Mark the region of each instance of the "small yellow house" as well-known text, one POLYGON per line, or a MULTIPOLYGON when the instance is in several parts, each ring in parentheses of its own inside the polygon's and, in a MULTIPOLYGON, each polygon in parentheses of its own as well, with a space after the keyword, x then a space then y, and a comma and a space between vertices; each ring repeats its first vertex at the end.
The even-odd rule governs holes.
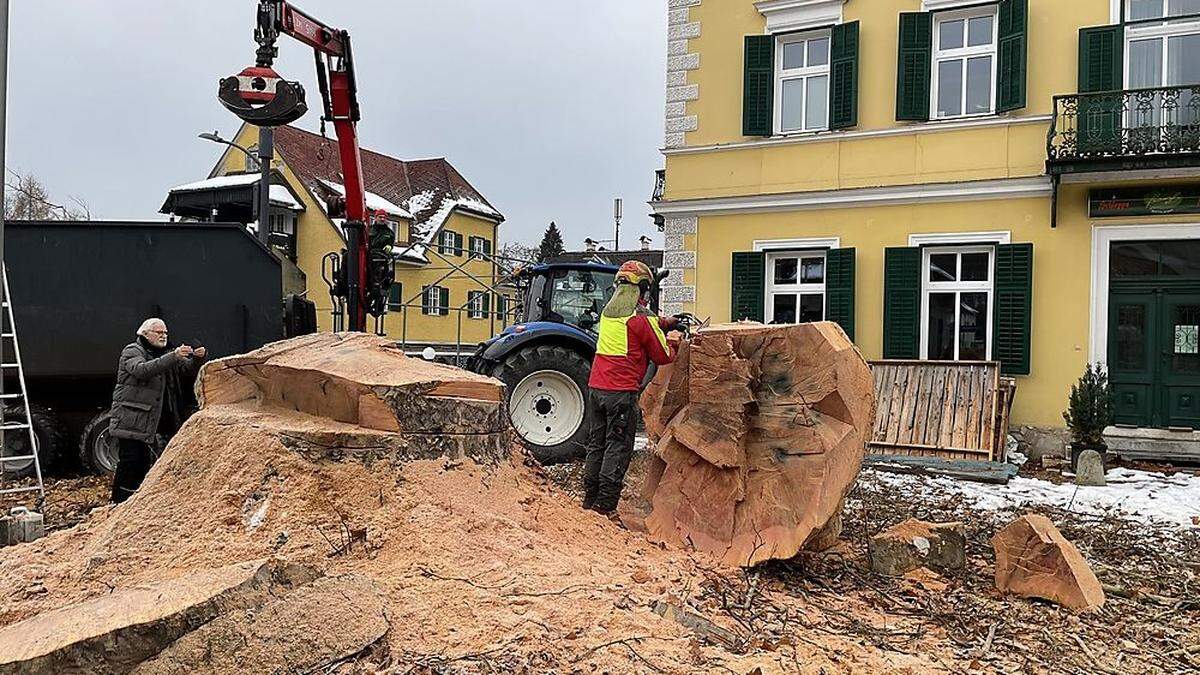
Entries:
MULTIPOLYGON (((511 299, 495 288, 500 275, 493 256, 498 250, 498 230, 505 217, 444 158, 404 161, 365 149, 361 150, 368 210, 385 213, 396 231, 396 280, 390 294, 383 332, 415 352, 431 346, 439 353, 451 353, 461 341, 466 353, 508 324, 511 299)), ((333 327, 332 303, 326 283, 326 256, 346 247, 340 219, 329 217, 328 202, 344 194, 336 140, 286 125, 275 129, 274 183, 272 187, 271 243, 295 264, 304 294, 317 305, 318 326, 325 331, 333 327)), ((253 219, 253 190, 230 191, 233 185, 257 186, 258 167, 247 154, 229 146, 210 173, 209 179, 173 189, 163 210, 179 216, 249 221, 253 219)), ((259 129, 244 124, 231 142, 255 153, 259 129)))
POLYGON ((1117 422, 1139 438, 1197 439, 1200 422, 1200 2, 1183 0, 669 0, 665 178, 652 205, 664 224, 667 311, 688 310, 717 321, 744 318, 780 322, 827 319, 841 322, 868 359, 995 360, 1018 381, 1013 423, 1060 429, 1070 387, 1089 361, 1106 364, 1113 382, 1117 422))

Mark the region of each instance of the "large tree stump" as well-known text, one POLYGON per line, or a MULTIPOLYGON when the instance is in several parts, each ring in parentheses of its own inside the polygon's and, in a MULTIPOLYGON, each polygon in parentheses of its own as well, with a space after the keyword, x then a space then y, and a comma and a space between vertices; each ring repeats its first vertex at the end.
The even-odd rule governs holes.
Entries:
POLYGON ((646 428, 657 456, 644 489, 652 509, 646 523, 652 540, 711 552, 730 565, 749 566, 765 560, 791 558, 839 513, 843 499, 858 475, 874 417, 874 385, 869 367, 839 326, 825 323, 772 327, 751 322, 706 327, 682 347, 675 365, 661 369, 641 399, 646 428))

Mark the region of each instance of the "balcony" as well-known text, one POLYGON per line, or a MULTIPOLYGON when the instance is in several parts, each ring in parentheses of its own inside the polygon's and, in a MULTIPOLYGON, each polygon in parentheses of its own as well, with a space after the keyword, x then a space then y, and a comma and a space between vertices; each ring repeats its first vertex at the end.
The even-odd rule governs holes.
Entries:
POLYGON ((1065 174, 1092 172, 1154 170, 1200 167, 1200 85, 1181 86, 1065 95, 1054 97, 1054 117, 1048 137, 1047 172, 1056 177, 1065 174))

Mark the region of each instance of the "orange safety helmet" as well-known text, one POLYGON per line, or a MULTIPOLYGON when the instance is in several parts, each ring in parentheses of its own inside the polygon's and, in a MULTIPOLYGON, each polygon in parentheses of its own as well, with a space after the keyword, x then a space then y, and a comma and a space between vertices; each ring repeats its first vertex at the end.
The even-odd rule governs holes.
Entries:
POLYGON ((622 264, 619 268, 615 279, 616 283, 626 283, 639 286, 643 283, 649 285, 652 280, 652 274, 650 268, 644 263, 634 260, 630 260, 622 264))

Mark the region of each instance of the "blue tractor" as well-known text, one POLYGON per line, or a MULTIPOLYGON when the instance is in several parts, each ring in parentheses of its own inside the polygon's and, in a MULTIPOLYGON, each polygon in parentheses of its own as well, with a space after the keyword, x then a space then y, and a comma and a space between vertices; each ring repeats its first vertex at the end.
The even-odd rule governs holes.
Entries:
POLYGON ((597 343, 600 314, 612 294, 617 266, 583 262, 542 264, 526 268, 517 274, 518 285, 524 292, 523 312, 520 321, 481 345, 468 362, 468 369, 497 378, 506 384, 509 416, 516 432, 538 460, 545 464, 563 463, 584 455, 590 415, 587 405, 587 384, 597 343))

